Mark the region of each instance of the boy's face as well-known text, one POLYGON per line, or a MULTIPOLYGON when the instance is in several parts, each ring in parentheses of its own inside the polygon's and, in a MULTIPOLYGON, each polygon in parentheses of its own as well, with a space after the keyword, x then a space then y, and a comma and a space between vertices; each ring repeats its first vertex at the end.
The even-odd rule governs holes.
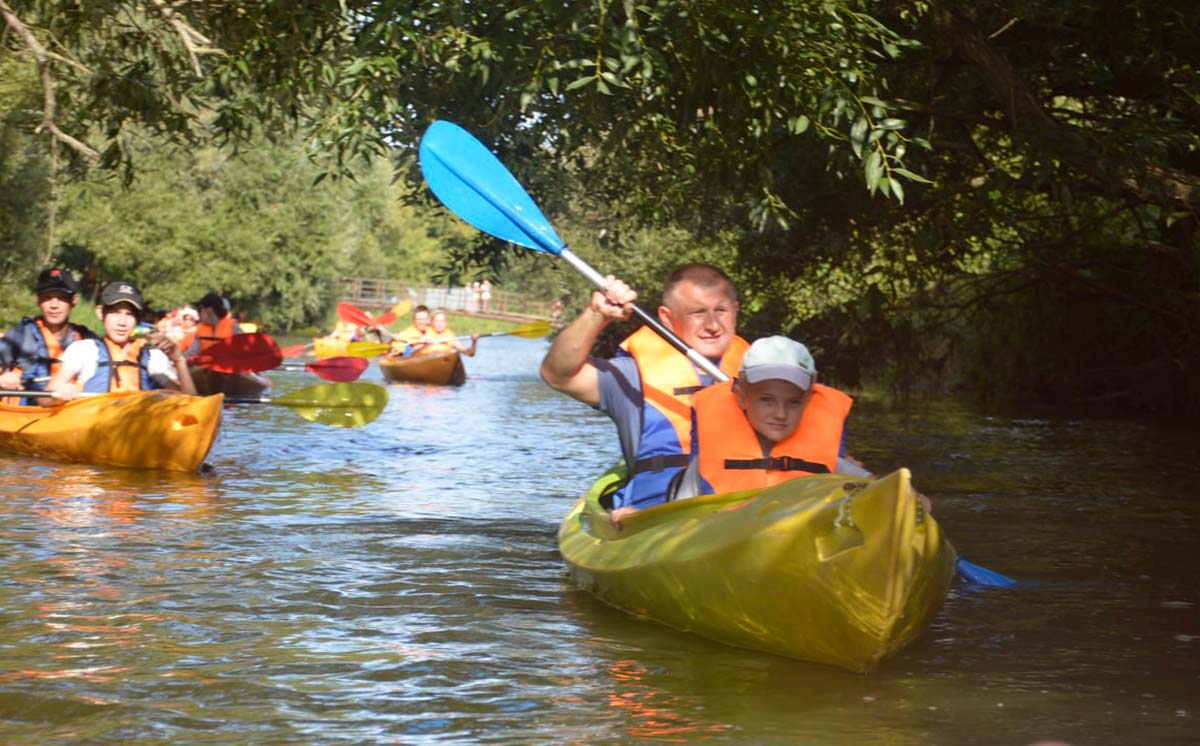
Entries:
POLYGON ((414 314, 414 325, 418 330, 423 331, 430 325, 430 314, 425 311, 419 311, 414 314))
POLYGON ((796 430, 809 393, 789 382, 779 379, 769 379, 752 384, 739 380, 734 389, 735 396, 753 429, 762 436, 772 442, 782 441, 796 430))
POLYGON ((106 336, 117 344, 123 344, 128 341, 139 320, 137 312, 133 307, 126 303, 118 303, 103 310, 103 320, 106 336))

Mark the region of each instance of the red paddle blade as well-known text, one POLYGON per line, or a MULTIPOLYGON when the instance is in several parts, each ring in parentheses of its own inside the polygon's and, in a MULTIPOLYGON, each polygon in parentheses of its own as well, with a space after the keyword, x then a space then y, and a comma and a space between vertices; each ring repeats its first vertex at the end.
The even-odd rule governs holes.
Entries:
POLYGON ((396 314, 390 310, 375 318, 373 323, 377 325, 386 327, 393 323, 397 318, 396 314))
POLYGON ((344 356, 319 360, 305 365, 305 370, 313 373, 326 380, 338 382, 352 382, 359 378, 370 364, 367 358, 344 356))
POLYGON ((282 362, 281 351, 273 339, 267 334, 240 334, 222 340, 210 346, 199 354, 189 358, 189 363, 222 373, 243 373, 264 371, 278 367, 282 362))
POLYGON ((345 302, 340 302, 337 307, 337 314, 340 319, 346 322, 359 326, 372 326, 376 323, 369 315, 360 309, 353 305, 345 302))
POLYGON ((280 352, 283 358, 297 357, 301 355, 313 345, 309 344, 298 344, 282 348, 280 352))

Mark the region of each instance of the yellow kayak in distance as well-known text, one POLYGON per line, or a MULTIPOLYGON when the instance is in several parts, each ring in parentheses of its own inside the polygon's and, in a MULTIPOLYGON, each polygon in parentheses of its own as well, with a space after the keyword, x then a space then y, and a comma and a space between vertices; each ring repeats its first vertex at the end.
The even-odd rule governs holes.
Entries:
POLYGON ((564 519, 558 533, 559 546, 573 584, 628 613, 726 644, 864 672, 918 637, 940 609, 954 577, 956 555, 934 519, 920 508, 906 468, 871 482, 839 474, 799 478, 767 489, 706 496, 657 505, 627 517, 619 530, 613 526, 598 497, 623 479, 622 469, 614 469, 597 480, 564 519))
POLYGON ((197 471, 211 448, 219 427, 224 396, 196 397, 170 391, 155 390, 108 393, 82 397, 52 406, 17 406, 0 404, 0 449, 37 456, 125 467, 185 471, 197 471))

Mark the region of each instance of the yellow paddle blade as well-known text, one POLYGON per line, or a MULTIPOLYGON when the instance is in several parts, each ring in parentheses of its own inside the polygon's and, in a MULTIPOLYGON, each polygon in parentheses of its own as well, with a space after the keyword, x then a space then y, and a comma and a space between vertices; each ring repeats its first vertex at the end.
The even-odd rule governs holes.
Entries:
POLYGON ((552 326, 550 321, 537 321, 520 325, 501 333, 526 338, 538 338, 547 336, 552 331, 552 326))
POLYGON ((397 318, 403 317, 410 313, 413 307, 412 299, 404 299, 395 304, 389 311, 397 318))
POLYGON ((390 344, 365 341, 355 341, 348 344, 346 349, 346 353, 352 356, 370 358, 377 357, 387 353, 391 348, 390 344))
POLYGON ((336 427, 358 427, 376 420, 387 405, 388 393, 384 387, 373 384, 355 382, 351 383, 327 383, 303 388, 285 395, 271 398, 268 403, 286 406, 307 420, 336 427))

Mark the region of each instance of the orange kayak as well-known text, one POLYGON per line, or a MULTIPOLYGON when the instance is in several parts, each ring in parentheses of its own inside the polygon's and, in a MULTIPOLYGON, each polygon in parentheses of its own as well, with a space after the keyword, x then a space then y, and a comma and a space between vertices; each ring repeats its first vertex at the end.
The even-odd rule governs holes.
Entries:
POLYGON ((15 406, 0 404, 0 449, 45 457, 135 468, 196 471, 210 450, 220 423, 223 396, 194 397, 174 392, 158 390, 109 393, 84 397, 53 406, 15 406))
POLYGON ((418 354, 405 357, 379 357, 379 364, 385 379, 391 382, 404 382, 459 386, 465 382, 466 378, 465 368, 457 351, 435 354, 418 354))

